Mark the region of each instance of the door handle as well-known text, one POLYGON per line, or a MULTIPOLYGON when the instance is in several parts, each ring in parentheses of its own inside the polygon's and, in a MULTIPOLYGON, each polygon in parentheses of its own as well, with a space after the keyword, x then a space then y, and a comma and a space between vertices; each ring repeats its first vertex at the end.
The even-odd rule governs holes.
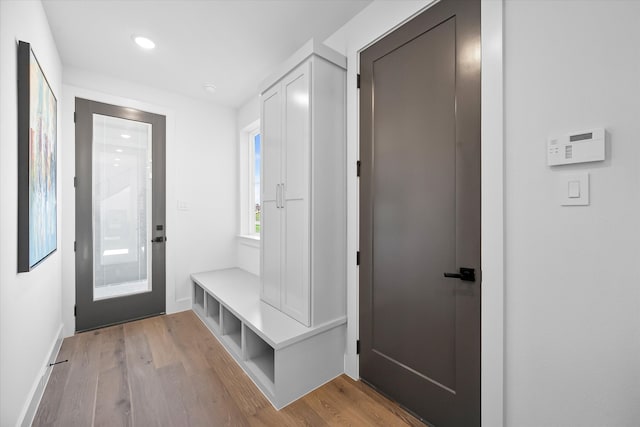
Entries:
POLYGON ((161 236, 157 237, 150 241, 153 243, 161 243, 165 241, 166 241, 166 237, 161 236))
POLYGON ((444 273, 444 277, 449 278, 455 278, 459 279, 463 281, 475 282, 475 269, 462 267, 459 269, 459 273, 444 273))

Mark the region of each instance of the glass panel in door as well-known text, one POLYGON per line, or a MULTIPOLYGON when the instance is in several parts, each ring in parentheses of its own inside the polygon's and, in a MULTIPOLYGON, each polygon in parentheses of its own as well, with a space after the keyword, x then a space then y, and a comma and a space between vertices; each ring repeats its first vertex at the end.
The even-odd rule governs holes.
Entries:
POLYGON ((152 223, 152 124, 97 114, 93 114, 92 173, 93 198, 92 203, 93 238, 93 301, 152 291, 151 257, 152 223))

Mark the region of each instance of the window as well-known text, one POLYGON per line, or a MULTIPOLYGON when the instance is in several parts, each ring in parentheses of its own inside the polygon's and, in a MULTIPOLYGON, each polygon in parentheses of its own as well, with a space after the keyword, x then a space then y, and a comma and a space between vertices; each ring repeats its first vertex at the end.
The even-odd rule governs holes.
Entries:
POLYGON ((249 234, 260 234, 260 229, 261 225, 260 220, 261 213, 260 194, 261 161, 261 137, 259 129, 250 134, 250 141, 249 139, 251 163, 253 167, 252 175, 249 179, 250 185, 250 191, 252 191, 252 202, 250 206, 250 213, 249 234))
POLYGON ((260 126, 259 121, 255 121, 240 132, 240 210, 241 214, 240 223, 240 235, 254 239, 259 239, 261 223, 261 196, 260 192, 261 168, 261 143, 260 126))

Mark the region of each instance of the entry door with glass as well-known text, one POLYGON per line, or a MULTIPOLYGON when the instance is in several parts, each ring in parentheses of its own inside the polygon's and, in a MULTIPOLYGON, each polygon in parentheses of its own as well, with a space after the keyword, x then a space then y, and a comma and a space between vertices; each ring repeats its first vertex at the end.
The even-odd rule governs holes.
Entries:
POLYGON ((164 116, 127 108, 76 98, 76 175, 75 179, 76 193, 76 331, 88 330, 159 314, 165 313, 165 135, 166 121, 164 116))

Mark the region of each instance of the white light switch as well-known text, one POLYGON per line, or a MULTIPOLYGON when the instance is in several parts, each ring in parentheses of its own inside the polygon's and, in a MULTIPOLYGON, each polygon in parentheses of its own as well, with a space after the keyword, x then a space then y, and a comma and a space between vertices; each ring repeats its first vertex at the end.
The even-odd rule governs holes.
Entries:
POLYGON ((589 205, 589 173, 576 173, 574 174, 564 174, 560 176, 560 181, 558 187, 558 194, 561 206, 572 206, 589 205))
POLYGON ((177 205, 177 209, 181 211, 188 211, 190 207, 189 208, 189 204, 187 201, 179 200, 178 199, 177 205))
POLYGON ((568 186, 568 197, 571 198, 579 198, 580 196, 580 181, 569 181, 568 186))

